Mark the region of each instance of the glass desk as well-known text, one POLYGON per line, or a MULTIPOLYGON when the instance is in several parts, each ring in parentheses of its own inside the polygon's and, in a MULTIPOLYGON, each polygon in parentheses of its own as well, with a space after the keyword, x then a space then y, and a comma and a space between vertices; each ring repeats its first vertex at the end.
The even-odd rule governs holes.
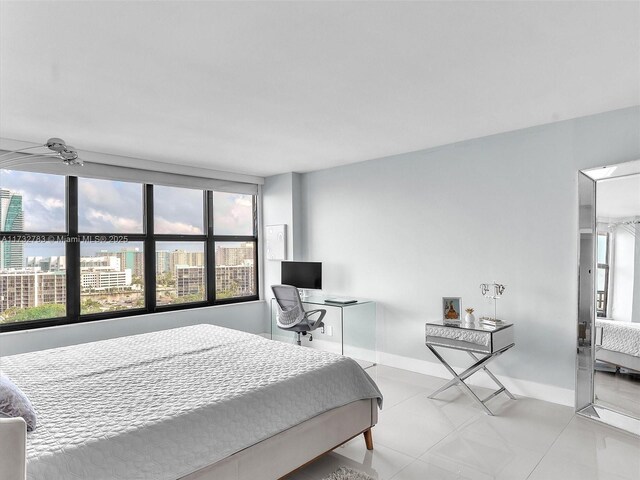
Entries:
MULTIPOLYGON (((313 341, 309 341, 309 335, 302 337, 303 346, 340 354, 353 358, 365 369, 376 364, 376 303, 370 300, 351 297, 358 302, 348 304, 326 303, 327 299, 339 297, 334 295, 313 294, 302 298, 302 302, 305 310, 323 309, 327 312, 323 320, 325 330, 318 329, 312 332, 313 341)), ((278 310, 276 300, 271 298, 271 339, 281 341, 295 343, 295 334, 278 328, 276 321, 278 310)))
POLYGON ((494 415, 485 403, 503 392, 512 399, 516 399, 486 367, 487 363, 511 348, 515 345, 513 324, 506 323, 493 327, 484 325, 480 323, 466 324, 462 323, 445 323, 441 321, 425 323, 425 344, 443 365, 452 375, 453 379, 431 394, 428 398, 432 398, 452 386, 459 384, 467 394, 481 406, 488 415, 494 415), (479 370, 482 370, 500 387, 483 400, 479 398, 464 381, 479 370), (459 374, 448 364, 436 349, 435 346, 466 351, 475 363, 459 374), (485 355, 479 359, 476 354, 485 355))

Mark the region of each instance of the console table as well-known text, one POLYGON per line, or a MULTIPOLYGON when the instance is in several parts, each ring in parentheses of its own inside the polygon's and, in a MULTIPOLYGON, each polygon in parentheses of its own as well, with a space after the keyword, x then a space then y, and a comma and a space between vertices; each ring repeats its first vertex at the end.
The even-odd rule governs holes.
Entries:
MULTIPOLYGON (((356 359, 365 369, 376 364, 376 303, 370 300, 352 297, 357 302, 344 304, 331 303, 326 300, 335 299, 336 295, 313 294, 301 298, 305 310, 309 310, 321 308, 327 311, 323 322, 325 326, 323 330, 319 329, 312 332, 313 341, 308 341, 309 336, 303 337, 305 346, 341 354, 356 359)), ((278 310, 275 299, 271 299, 271 339, 290 342, 296 337, 294 333, 285 331, 277 327, 276 317, 278 310)))
POLYGON ((459 384, 467 394, 482 407, 488 415, 494 415, 485 403, 503 392, 512 399, 516 399, 506 388, 487 368, 486 364, 514 346, 514 331, 513 324, 506 323, 495 327, 486 326, 479 323, 470 324, 448 323, 441 321, 427 322, 425 326, 425 344, 449 372, 453 375, 453 379, 431 394, 428 398, 433 398, 450 387, 459 384), (479 370, 483 370, 500 387, 484 399, 479 398, 464 381, 479 370), (448 348, 467 352, 474 362, 471 366, 459 374, 450 366, 438 352, 435 347, 448 348), (476 354, 484 355, 480 359, 476 354))

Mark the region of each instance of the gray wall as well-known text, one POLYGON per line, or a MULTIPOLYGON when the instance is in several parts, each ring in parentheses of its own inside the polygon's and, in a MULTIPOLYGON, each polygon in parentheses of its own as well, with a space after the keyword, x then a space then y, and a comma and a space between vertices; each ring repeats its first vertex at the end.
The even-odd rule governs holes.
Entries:
POLYGON ((0 334, 0 356, 3 356, 112 338, 203 323, 218 325, 254 333, 263 333, 263 301, 230 305, 199 308, 139 316, 119 318, 79 324, 20 331, 0 334))
MULTIPOLYGON (((262 190, 262 216, 263 232, 266 226, 285 224, 287 228, 286 246, 287 250, 287 260, 300 260, 302 245, 301 238, 301 204, 300 199, 301 175, 296 173, 287 173, 266 178, 262 190)), ((272 297, 271 285, 280 284, 281 270, 281 261, 266 260, 266 245, 263 241, 262 257, 263 261, 263 287, 264 297, 267 301, 264 306, 263 319, 263 326, 264 332, 270 333, 270 305, 269 301, 272 297)))
MULTIPOLYGON (((474 307, 479 316, 489 313, 489 304, 480 296, 479 283, 497 281, 508 286, 498 305, 498 316, 516 324, 516 347, 495 363, 495 372, 530 385, 551 386, 564 393, 559 401, 570 404, 574 384, 577 296, 577 170, 640 158, 640 108, 636 107, 468 141, 452 145, 309 173, 302 176, 303 258, 323 261, 324 289, 333 293, 374 298, 379 304, 378 348, 382 362, 419 370, 435 360, 424 346, 424 322, 440 317, 441 296, 463 296, 463 308, 474 307)), ((453 363, 463 365, 468 359, 453 352, 453 363)))

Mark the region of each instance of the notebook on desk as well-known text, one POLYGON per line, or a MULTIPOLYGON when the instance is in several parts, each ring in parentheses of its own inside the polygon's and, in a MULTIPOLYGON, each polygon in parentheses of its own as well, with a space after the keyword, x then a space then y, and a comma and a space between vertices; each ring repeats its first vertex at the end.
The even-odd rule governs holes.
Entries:
POLYGON ((357 303, 357 300, 348 298, 335 297, 325 298, 325 303, 342 304, 350 304, 357 303))

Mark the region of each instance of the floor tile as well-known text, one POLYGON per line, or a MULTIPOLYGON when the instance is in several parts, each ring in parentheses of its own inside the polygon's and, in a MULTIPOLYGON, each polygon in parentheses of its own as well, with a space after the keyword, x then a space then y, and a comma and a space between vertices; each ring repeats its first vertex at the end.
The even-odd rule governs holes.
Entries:
MULTIPOLYGON (((628 477, 622 477, 610 472, 599 471, 588 466, 568 460, 565 456, 555 453, 548 453, 542 460, 527 480, 628 480, 628 477)), ((639 476, 634 476, 634 480, 640 478, 639 476)))
POLYGON ((394 406, 401 402, 410 398, 417 394, 421 393, 425 394, 430 393, 432 389, 424 385, 420 385, 415 383, 411 383, 396 379, 382 376, 378 376, 375 380, 379 388, 383 395, 383 410, 394 406))
MULTIPOLYGON (((487 404, 496 415, 489 416, 457 385, 431 399, 427 396, 448 380, 379 365, 367 370, 385 395, 384 409, 379 413, 379 424, 373 429, 374 451, 367 451, 360 435, 297 472, 287 480, 321 480, 342 466, 362 471, 379 480, 574 480, 640 480, 640 438, 574 415, 573 408, 529 398, 510 399, 502 393, 487 404)), ((491 390, 472 387, 482 399, 491 390)))
POLYGON ((499 442, 545 453, 560 433, 568 424, 574 414, 571 408, 529 398, 522 398, 517 400, 506 399, 499 407, 493 406, 494 416, 484 415, 474 418, 457 429, 464 436, 468 438, 477 438, 483 435, 489 435, 493 437, 499 442))
POLYGON ((395 449, 412 457, 417 458, 449 434, 455 430, 456 426, 452 423, 435 415, 417 414, 404 408, 404 401, 397 405, 380 413, 379 422, 373 430, 374 442, 395 449))
POLYGON ((583 465, 591 470, 611 473, 622 477, 636 480, 640 478, 640 438, 594 421, 576 416, 571 421, 567 427, 560 435, 549 451, 548 456, 562 458, 567 462, 583 465))
POLYGON ((420 460, 416 460, 391 478, 394 480, 423 480, 427 479, 448 480, 469 480, 469 478, 462 475, 462 473, 451 469, 442 468, 432 463, 424 462, 420 460))
POLYGON ((414 460, 406 455, 381 445, 376 445, 373 451, 366 450, 362 442, 358 442, 354 439, 343 446, 339 447, 332 452, 325 455, 299 472, 313 480, 321 480, 342 466, 354 469, 368 474, 378 480, 388 480, 414 460))
POLYGON ((504 441, 489 431, 462 430, 453 432, 419 458, 422 460, 446 470, 459 473, 466 478, 485 478, 505 480, 525 480, 543 457, 545 451, 538 451, 525 448, 504 441))

